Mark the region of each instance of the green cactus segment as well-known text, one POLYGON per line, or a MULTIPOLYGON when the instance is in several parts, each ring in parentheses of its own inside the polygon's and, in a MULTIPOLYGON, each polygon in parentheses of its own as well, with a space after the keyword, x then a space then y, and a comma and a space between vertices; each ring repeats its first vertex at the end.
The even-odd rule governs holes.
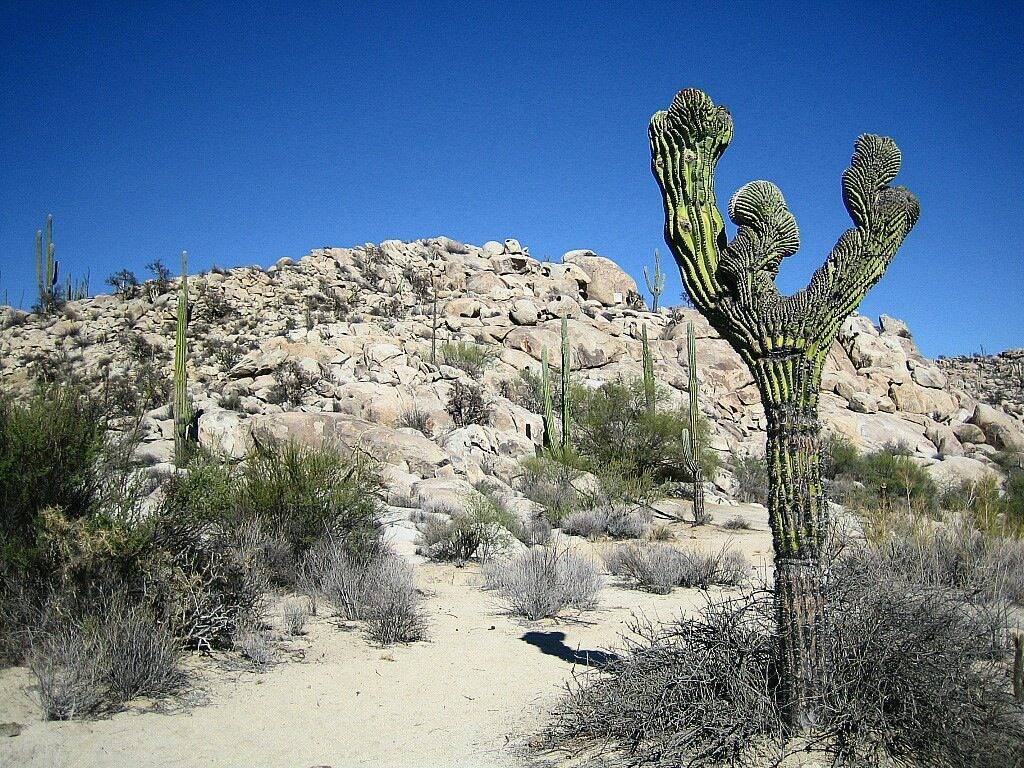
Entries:
POLYGON ((53 241, 53 215, 48 215, 45 227, 45 241, 43 230, 37 230, 35 241, 35 255, 38 297, 38 305, 44 312, 48 312, 53 306, 56 296, 55 288, 58 280, 59 264, 55 257, 55 247, 53 241))
POLYGON ((566 318, 562 318, 561 325, 561 383, 562 387, 561 408, 562 432, 561 448, 567 452, 571 445, 571 433, 570 429, 571 415, 570 375, 571 365, 570 347, 568 329, 568 322, 566 318))
POLYGON ((653 274, 649 273, 646 266, 643 267, 643 271, 646 285, 652 296, 652 311, 657 312, 659 308, 659 303, 660 297, 664 290, 666 276, 661 267, 660 253, 656 248, 655 253, 655 264, 653 274))
POLYGON ((682 433, 683 454, 686 467, 692 478, 692 485, 694 525, 702 525, 710 521, 704 502, 704 481, 703 472, 700 462, 700 449, 698 441, 699 431, 699 398, 696 364, 696 352, 695 335, 693 323, 689 321, 687 328, 688 398, 688 426, 682 433))
POLYGON ((841 324, 883 274, 920 214, 917 200, 906 188, 889 186, 901 168, 900 152, 893 139, 865 134, 857 139, 849 168, 842 175, 843 201, 853 222, 805 288, 789 297, 781 295, 775 283, 781 261, 799 248, 799 229, 778 187, 763 180, 744 185, 731 199, 728 212, 738 231, 729 242, 715 196, 714 170, 733 137, 733 117, 697 88, 679 91, 669 109, 653 115, 649 130, 653 172, 663 193, 666 239, 694 305, 733 347, 750 369, 761 396, 768 423, 767 456, 770 486, 768 505, 776 561, 776 596, 783 667, 789 698, 784 702, 791 727, 800 730, 812 719, 818 648, 814 634, 822 619, 817 567, 825 534, 827 508, 821 493, 818 400, 823 365, 841 324))
POLYGON ((186 463, 190 451, 189 440, 189 432, 193 418, 191 403, 188 396, 187 373, 188 344, 187 331, 189 307, 188 288, 187 252, 182 251, 182 274, 177 305, 176 336, 174 366, 174 395, 173 408, 175 451, 175 462, 179 467, 186 463))
POLYGON ((652 354, 650 348, 646 323, 642 327, 642 353, 643 375, 643 388, 645 400, 645 404, 648 411, 653 413, 656 406, 656 394, 652 354))
POLYGON ((556 445, 556 425, 554 413, 550 371, 546 346, 542 351, 541 369, 542 373, 541 382, 541 396, 544 412, 544 442, 546 447, 553 449, 556 445))

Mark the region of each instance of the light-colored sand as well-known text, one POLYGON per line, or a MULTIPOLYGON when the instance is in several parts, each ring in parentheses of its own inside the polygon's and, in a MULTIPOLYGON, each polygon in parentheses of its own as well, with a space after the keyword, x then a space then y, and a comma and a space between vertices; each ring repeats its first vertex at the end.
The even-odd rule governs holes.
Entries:
MULTIPOLYGON (((527 763, 516 754, 523 738, 536 731, 568 680, 582 667, 539 648, 537 642, 549 643, 557 653, 613 647, 635 611, 664 621, 701 603, 695 590, 678 590, 664 597, 608 586, 602 591, 600 608, 574 619, 528 623, 504 614, 496 596, 479 588, 479 569, 425 563, 416 568, 430 622, 429 641, 384 649, 371 645, 357 628, 345 629, 326 617, 311 620, 307 636, 286 644, 278 656, 285 660, 265 672, 231 671, 211 660, 195 660, 194 677, 206 701, 157 713, 138 706, 105 719, 62 723, 42 722, 31 675, 23 668, 0 671, 0 722, 17 721, 25 727, 20 736, 0 739, 0 766, 35 768, 166 768, 187 767, 291 768, 369 766, 404 768, 509 768, 527 763)), ((770 549, 763 508, 715 508, 718 523, 738 514, 754 522, 757 530, 728 533, 716 525, 698 529, 677 525, 678 545, 718 546, 728 540, 761 568, 770 549)))

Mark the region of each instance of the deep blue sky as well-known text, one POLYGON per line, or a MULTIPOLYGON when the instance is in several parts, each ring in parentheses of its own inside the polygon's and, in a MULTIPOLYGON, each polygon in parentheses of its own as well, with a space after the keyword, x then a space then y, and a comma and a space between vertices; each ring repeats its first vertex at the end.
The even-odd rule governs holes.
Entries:
MULTIPOLYGON (((849 223, 840 198, 840 176, 859 132, 894 135, 905 154, 902 181, 922 199, 922 219, 885 277, 861 309, 905 317, 930 356, 1024 346, 1024 62, 1022 12, 1010 3, 690 3, 279 3, 255 10, 243 4, 9 2, 0 9, 0 288, 30 304, 34 293, 33 235, 49 211, 55 215, 55 240, 63 269, 91 273, 93 290, 122 265, 136 270, 157 257, 173 266, 181 249, 189 249, 194 269, 270 262, 318 247, 445 234, 472 243, 517 236, 538 258, 585 246, 615 259, 636 275, 662 243, 662 204, 649 168, 646 123, 682 86, 700 86, 733 111, 736 137, 718 168, 719 204, 748 179, 767 178, 780 185, 800 223, 804 248, 784 265, 780 283, 788 292, 802 285, 849 223)), ((674 304, 681 288, 673 266, 667 295, 674 304)))

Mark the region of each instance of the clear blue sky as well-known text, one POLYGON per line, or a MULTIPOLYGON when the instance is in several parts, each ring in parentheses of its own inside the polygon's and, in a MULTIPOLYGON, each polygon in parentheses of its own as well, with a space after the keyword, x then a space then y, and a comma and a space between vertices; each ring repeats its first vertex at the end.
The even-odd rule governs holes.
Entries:
MULTIPOLYGON (((158 257, 173 266, 181 249, 188 249, 195 269, 270 262, 317 247, 445 235, 475 243, 517 236, 539 258, 586 246, 617 260, 637 276, 662 242, 662 208, 649 168, 646 123, 683 86, 699 86, 733 111, 736 137, 718 168, 720 204, 745 181, 764 177, 779 183, 800 223, 804 248, 784 265, 780 283, 789 292, 805 282, 849 223, 840 198, 840 176, 859 132, 894 135, 905 154, 901 180, 921 197, 923 217, 889 272, 861 307, 869 315, 884 312, 907 318, 927 355, 1024 347, 1024 24, 1019 4, 923 3, 472 3, 273 3, 255 11, 246 5, 142 2, 61 4, 5 1, 0 13, 0 287, 31 304, 34 288, 33 237, 48 212, 55 214, 55 239, 63 270, 91 271, 93 291, 123 265, 144 274, 144 264, 158 257)), ((674 267, 666 294, 674 304, 681 288, 674 267)))

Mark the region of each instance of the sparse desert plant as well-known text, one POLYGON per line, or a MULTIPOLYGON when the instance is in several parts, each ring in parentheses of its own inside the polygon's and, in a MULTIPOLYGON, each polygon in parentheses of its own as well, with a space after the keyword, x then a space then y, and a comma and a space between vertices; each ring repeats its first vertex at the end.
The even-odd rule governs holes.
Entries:
POLYGON ((223 409, 235 411, 241 411, 242 409, 241 396, 237 393, 230 393, 221 396, 218 401, 218 405, 223 409))
POLYGON ((763 458, 751 455, 741 455, 733 454, 729 464, 729 468, 738 482, 737 495, 741 501, 765 504, 768 497, 768 478, 767 467, 763 458))
POLYGON ((282 617, 285 628, 289 635, 296 636, 303 634, 310 612, 309 608, 306 602, 300 600, 292 599, 285 602, 282 608, 282 617))
POLYGON ((608 511, 600 506, 568 513, 562 517, 559 526, 562 532, 566 534, 584 537, 590 539, 596 539, 605 533, 608 522, 608 511))
POLYGON ((491 410, 484 397, 483 387, 479 384, 467 383, 457 380, 453 382, 446 407, 448 413, 457 427, 463 427, 473 424, 487 424, 490 420, 491 410))
POLYGON ((286 360, 273 373, 274 382, 267 394, 267 401, 271 403, 286 406, 294 406, 301 405, 304 399, 324 377, 320 371, 314 372, 302 367, 295 360, 286 360))
POLYGON ((647 535, 651 527, 651 515, 635 508, 631 508, 620 505, 612 505, 607 516, 606 530, 609 536, 615 539, 638 539, 647 535))
POLYGON ((601 575, 591 560, 568 547, 548 546, 536 546, 508 559, 493 560, 484 567, 485 587, 497 591, 512 613, 531 620, 556 616, 565 609, 588 610, 595 606, 602 583, 601 575))
POLYGON ((38 682, 38 693, 45 720, 65 720, 93 714, 102 707, 105 701, 107 672, 101 640, 95 632, 90 632, 76 622, 68 622, 41 637, 33 638, 27 664, 38 682))
POLYGON ((583 492, 576 487, 584 474, 584 470, 568 462, 544 454, 526 459, 521 462, 522 473, 518 479, 518 487, 526 497, 544 507, 547 518, 554 525, 558 526, 566 515, 591 505, 594 500, 592 494, 583 492))
POLYGON ((619 545, 604 554, 605 563, 611 573, 621 578, 635 588, 660 594, 669 593, 674 587, 696 587, 704 589, 712 585, 737 586, 745 581, 749 573, 749 565, 741 555, 724 548, 715 552, 684 550, 666 544, 646 543, 619 545))
POLYGON ((126 702, 139 696, 157 697, 174 693, 180 689, 185 679, 182 663, 181 642, 166 623, 157 622, 150 607, 140 604, 134 604, 123 598, 115 598, 103 622, 102 641, 106 674, 112 696, 119 702, 126 702))
POLYGON ((746 518, 739 516, 733 516, 724 522, 721 526, 727 530, 750 530, 752 526, 746 518))
POLYGON ((429 423, 430 416, 429 412, 421 409, 417 404, 413 404, 410 408, 406 409, 399 417, 397 421, 396 426, 400 428, 411 428, 416 430, 426 436, 431 438, 432 434, 429 423))
POLYGON ((496 357, 495 351, 488 347, 477 343, 460 341, 445 343, 441 349, 442 358, 445 364, 459 369, 476 379, 480 378, 484 372, 494 361, 496 357))
POLYGON ((242 656, 251 662, 256 671, 262 671, 274 660, 274 650, 269 639, 263 629, 253 622, 240 627, 234 639, 234 646, 242 656))
POLYGON ((476 491, 467 498, 465 509, 452 510, 451 516, 433 515, 420 525, 420 552, 434 560, 465 561, 475 557, 482 562, 509 548, 515 539, 523 539, 525 535, 523 523, 516 514, 505 507, 498 498, 487 492, 476 491))
POLYGON ((367 631, 371 638, 382 645, 413 642, 423 639, 426 633, 426 623, 412 568, 402 557, 389 553, 376 563, 372 575, 372 598, 366 615, 367 631))

